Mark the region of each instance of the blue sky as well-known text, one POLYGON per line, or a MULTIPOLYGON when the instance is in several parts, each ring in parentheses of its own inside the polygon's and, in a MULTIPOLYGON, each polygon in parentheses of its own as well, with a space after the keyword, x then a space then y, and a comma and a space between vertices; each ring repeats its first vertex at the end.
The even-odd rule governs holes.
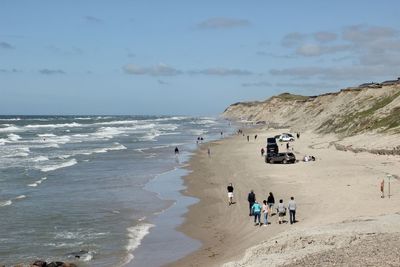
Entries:
POLYGON ((221 113, 230 103, 251 100, 261 100, 283 92, 289 92, 307 95, 315 95, 366 82, 394 79, 400 76, 400 20, 398 16, 400 1, 391 0, 369 1, 309 1, 218 1, 214 0, 192 1, 131 1, 79 0, 37 1, 0 0, 0 114, 151 114, 213 115, 221 113))

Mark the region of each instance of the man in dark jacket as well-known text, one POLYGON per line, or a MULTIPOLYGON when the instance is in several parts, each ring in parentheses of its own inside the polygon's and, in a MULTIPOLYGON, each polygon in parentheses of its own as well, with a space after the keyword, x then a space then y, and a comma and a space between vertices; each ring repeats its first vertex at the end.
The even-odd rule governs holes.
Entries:
POLYGON ((249 210, 249 216, 252 216, 252 207, 256 200, 256 196, 253 190, 250 190, 252 191, 248 194, 249 210))

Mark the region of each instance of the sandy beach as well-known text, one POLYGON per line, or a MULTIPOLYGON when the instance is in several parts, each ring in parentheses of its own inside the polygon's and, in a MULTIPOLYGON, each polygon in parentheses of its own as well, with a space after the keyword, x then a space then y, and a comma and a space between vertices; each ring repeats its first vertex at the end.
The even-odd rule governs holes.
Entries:
MULTIPOLYGON (((300 161, 294 164, 266 164, 260 154, 261 147, 265 146, 265 138, 290 130, 286 129, 276 130, 257 128, 244 131, 251 136, 249 143, 245 136, 237 135, 207 144, 202 144, 190 162, 190 174, 184 178, 187 189, 182 193, 201 199, 198 203, 190 207, 189 211, 185 216, 185 223, 178 229, 189 236, 202 242, 201 249, 168 266, 250 266, 278 266, 285 265, 296 266, 296 262, 304 261, 297 266, 309 265, 321 265, 319 253, 336 251, 340 260, 340 249, 349 247, 360 248, 355 241, 367 245, 372 235, 378 235, 381 239, 373 244, 380 246, 386 242, 385 235, 396 236, 400 231, 399 199, 399 193, 400 156, 377 155, 365 152, 338 151, 333 144, 338 140, 332 135, 320 136, 311 132, 302 133, 300 138, 290 144, 297 159, 302 159, 304 155, 314 155, 317 161, 309 162, 300 161), (270 225, 264 227, 254 226, 253 219, 249 215, 247 195, 252 188, 256 194, 258 202, 266 199, 269 192, 274 192, 276 202, 282 198, 286 204, 290 197, 294 196, 298 206, 296 215, 297 223, 279 225, 277 215, 269 217, 270 225), (387 175, 393 175, 391 182, 391 197, 381 198, 379 185, 383 177, 387 183, 387 175), (229 206, 226 187, 232 181, 234 188, 234 205, 229 206), (254 139, 254 134, 258 134, 258 139, 254 139), (210 148, 211 156, 206 152, 210 148)), ((287 151, 284 143, 279 146, 281 151, 287 151)), ((365 138, 364 146, 374 139, 365 138)), ((334 257, 331 261, 332 266, 338 260, 334 257)), ((399 242, 390 240, 398 246, 399 242)), ((322 265, 330 265, 328 261, 322 265)))

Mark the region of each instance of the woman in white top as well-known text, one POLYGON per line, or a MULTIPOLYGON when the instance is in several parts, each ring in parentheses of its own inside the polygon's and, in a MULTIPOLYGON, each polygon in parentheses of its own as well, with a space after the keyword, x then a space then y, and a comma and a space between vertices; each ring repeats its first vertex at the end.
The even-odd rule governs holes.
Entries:
POLYGON ((264 200, 263 203, 262 210, 264 217, 264 226, 267 226, 268 224, 268 219, 269 207, 266 200, 264 200))

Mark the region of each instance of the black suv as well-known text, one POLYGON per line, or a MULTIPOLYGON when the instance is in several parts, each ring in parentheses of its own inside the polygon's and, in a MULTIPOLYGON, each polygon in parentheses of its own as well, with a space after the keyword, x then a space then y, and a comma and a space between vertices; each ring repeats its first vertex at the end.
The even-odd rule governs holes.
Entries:
POLYGON ((282 164, 290 163, 294 163, 296 162, 296 158, 294 154, 290 152, 288 153, 284 152, 286 153, 282 153, 268 154, 266 155, 265 160, 266 163, 284 163, 282 164))
POLYGON ((275 154, 279 152, 279 148, 276 142, 276 139, 272 137, 271 138, 267 138, 267 144, 266 151, 266 155, 273 154, 275 154))

